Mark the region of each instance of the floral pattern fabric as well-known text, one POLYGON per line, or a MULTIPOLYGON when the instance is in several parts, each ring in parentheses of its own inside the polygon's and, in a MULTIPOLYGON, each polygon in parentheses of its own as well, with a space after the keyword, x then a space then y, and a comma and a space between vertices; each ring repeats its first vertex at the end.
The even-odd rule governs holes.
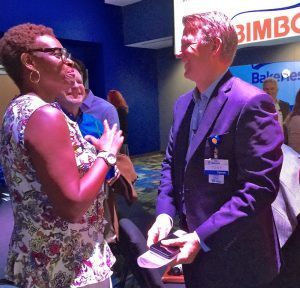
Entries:
MULTIPOLYGON (((15 222, 9 249, 7 268, 7 278, 22 287, 54 288, 63 287, 81 287, 103 281, 112 275, 110 268, 114 263, 115 259, 103 237, 104 227, 106 223, 104 218, 103 201, 105 196, 102 188, 94 201, 79 223, 69 223, 57 215, 46 194, 41 191, 41 185, 38 180, 24 144, 24 132, 30 116, 39 108, 45 105, 51 105, 41 100, 38 96, 27 94, 13 100, 5 113, 0 140, 1 159, 4 171, 5 179, 10 191, 15 222)), ((76 123, 65 116, 67 122, 79 172, 82 177, 96 159, 96 152, 93 146, 84 140, 76 123)))

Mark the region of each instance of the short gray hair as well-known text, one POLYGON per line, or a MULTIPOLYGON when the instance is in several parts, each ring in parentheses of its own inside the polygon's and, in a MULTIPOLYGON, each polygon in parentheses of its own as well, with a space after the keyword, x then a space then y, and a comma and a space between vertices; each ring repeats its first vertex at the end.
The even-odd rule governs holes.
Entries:
POLYGON ((220 12, 214 11, 213 12, 209 12, 189 15, 185 16, 182 21, 186 32, 195 35, 198 39, 200 44, 206 44, 210 43, 213 39, 220 38, 222 41, 222 48, 221 55, 223 59, 229 62, 229 65, 231 65, 235 56, 237 48, 238 40, 237 34, 234 27, 231 22, 229 18, 224 14, 220 12))
POLYGON ((275 78, 271 77, 269 77, 263 80, 263 86, 267 83, 272 83, 276 84, 276 87, 278 87, 278 82, 275 78))

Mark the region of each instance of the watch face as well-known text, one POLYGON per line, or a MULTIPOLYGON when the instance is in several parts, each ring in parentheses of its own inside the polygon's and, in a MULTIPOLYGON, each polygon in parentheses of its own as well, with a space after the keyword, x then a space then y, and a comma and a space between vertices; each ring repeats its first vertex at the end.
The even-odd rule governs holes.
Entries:
POLYGON ((115 155, 110 153, 110 154, 107 155, 107 160, 110 165, 115 165, 116 161, 116 159, 115 155))
POLYGON ((105 161, 108 165, 113 166, 116 164, 116 156, 112 153, 110 153, 106 151, 102 151, 98 153, 98 157, 99 157, 105 160, 105 161))

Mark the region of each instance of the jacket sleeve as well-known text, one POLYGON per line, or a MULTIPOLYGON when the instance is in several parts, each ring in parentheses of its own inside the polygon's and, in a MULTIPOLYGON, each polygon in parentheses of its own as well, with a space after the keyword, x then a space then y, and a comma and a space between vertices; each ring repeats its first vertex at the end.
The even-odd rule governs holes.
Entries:
POLYGON ((176 211, 173 182, 172 179, 172 173, 173 153, 174 149, 173 144, 174 144, 173 139, 173 131, 174 119, 176 116, 177 102, 174 107, 173 116, 173 124, 170 131, 169 136, 169 140, 166 151, 165 157, 162 163, 161 177, 160 184, 158 190, 158 194, 156 206, 156 211, 157 215, 164 213, 168 214, 172 218, 174 218, 176 211))

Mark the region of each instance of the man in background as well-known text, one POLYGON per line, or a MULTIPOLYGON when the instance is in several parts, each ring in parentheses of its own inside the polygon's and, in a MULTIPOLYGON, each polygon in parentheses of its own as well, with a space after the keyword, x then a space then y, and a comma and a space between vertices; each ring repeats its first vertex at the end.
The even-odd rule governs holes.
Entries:
POLYGON ((158 194, 156 210, 158 217, 148 233, 148 245, 157 242, 168 234, 172 227, 172 221, 177 211, 180 219, 180 227, 188 233, 176 239, 162 241, 163 245, 179 246, 180 252, 171 264, 183 263, 184 282, 188 288, 236 288, 259 287, 271 281, 278 273, 280 266, 278 239, 274 228, 271 205, 277 194, 279 186, 279 176, 282 163, 282 155, 281 146, 283 138, 281 129, 276 118, 276 113, 272 99, 261 90, 233 76, 228 70, 234 58, 238 41, 236 31, 226 16, 218 11, 185 16, 183 19, 184 29, 181 41, 181 51, 179 55, 183 62, 185 71, 183 76, 195 82, 196 87, 179 98, 175 105, 171 130, 165 158, 162 164, 161 180, 158 194))
POLYGON ((278 99, 277 97, 278 91, 278 84, 276 79, 272 77, 267 77, 263 82, 263 90, 272 97, 273 100, 275 105, 276 110, 278 114, 278 120, 281 126, 282 127, 283 127, 283 123, 290 112, 290 108, 289 103, 286 102, 278 99))
POLYGON ((86 96, 84 84, 81 71, 81 67, 77 59, 73 59, 74 63, 73 68, 74 68, 75 80, 74 84, 64 95, 60 95, 57 99, 57 103, 62 111, 68 116, 68 118, 77 123, 81 132, 82 136, 91 135, 99 139, 103 133, 104 128, 103 123, 98 119, 92 115, 84 112, 82 110, 80 107, 86 96))
MULTIPOLYGON (((91 90, 86 88, 85 90, 86 96, 80 108, 83 112, 89 114, 93 116, 101 121, 102 124, 105 119, 107 120, 110 127, 112 127, 116 122, 119 130, 120 127, 118 115, 118 114, 115 107, 110 103, 102 98, 95 96, 91 90)), ((86 86, 87 80, 87 72, 84 64, 80 61, 76 59, 75 58, 76 63, 80 66, 80 72, 82 76, 83 80, 83 82, 86 86)))

